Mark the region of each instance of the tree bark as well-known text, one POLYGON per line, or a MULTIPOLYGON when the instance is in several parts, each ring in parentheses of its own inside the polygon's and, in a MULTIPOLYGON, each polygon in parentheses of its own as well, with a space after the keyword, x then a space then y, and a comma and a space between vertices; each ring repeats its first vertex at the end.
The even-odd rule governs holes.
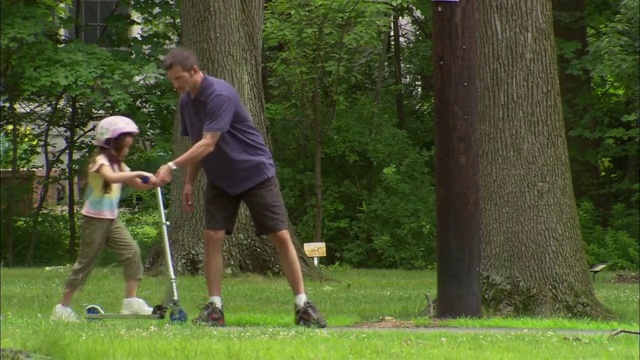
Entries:
POLYGON ((557 61, 554 40, 551 0, 533 2, 509 1, 479 1, 477 7, 479 34, 478 74, 480 101, 481 171, 483 304, 491 312, 509 315, 593 317, 607 316, 609 312, 596 298, 589 273, 573 190, 562 113, 557 61))
MULTIPOLYGON (((264 96, 261 75, 263 2, 247 0, 230 1, 216 0, 183 0, 180 5, 182 45, 193 50, 198 57, 201 68, 207 74, 221 78, 231 83, 238 91, 254 122, 265 138, 266 144, 271 145, 264 117, 264 96)), ((202 212, 203 208, 204 174, 199 175, 195 185, 194 204, 196 212, 187 214, 182 210, 181 197, 183 186, 184 173, 178 172, 171 184, 171 229, 172 254, 175 259, 174 266, 177 274, 198 274, 202 272, 203 257, 202 212)), ((243 203, 240 210, 234 234, 226 237, 224 247, 225 273, 249 272, 263 274, 277 274, 281 271, 276 250, 266 237, 256 237, 252 221, 247 208, 243 203)), ((306 256, 290 225, 290 230, 305 276, 321 277, 320 272, 306 256)), ((176 155, 184 153, 191 145, 190 141, 179 136, 179 118, 174 127, 174 151, 176 155)), ((153 269, 162 263, 162 253, 155 252, 147 264, 153 269)))

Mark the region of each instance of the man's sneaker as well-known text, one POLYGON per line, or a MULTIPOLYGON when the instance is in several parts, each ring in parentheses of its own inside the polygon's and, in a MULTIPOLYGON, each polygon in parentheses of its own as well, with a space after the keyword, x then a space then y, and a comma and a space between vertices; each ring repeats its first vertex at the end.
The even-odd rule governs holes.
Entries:
POLYGON ((201 307, 199 316, 193 320, 193 324, 198 325, 206 325, 216 327, 220 327, 225 326, 225 322, 223 309, 216 306, 213 302, 209 302, 201 307))
POLYGON ((51 317, 51 320, 57 320, 71 322, 79 322, 80 318, 74 312, 71 308, 59 304, 54 307, 51 317))
POLYGON ((121 314, 126 315, 148 315, 152 314, 153 308, 149 307, 147 303, 143 300, 138 298, 127 298, 129 299, 124 299, 122 303, 121 314))
POLYGON ((314 327, 323 328, 327 327, 327 322, 322 316, 314 305, 310 302, 306 301, 302 307, 295 306, 295 325, 302 325, 308 327, 314 327))

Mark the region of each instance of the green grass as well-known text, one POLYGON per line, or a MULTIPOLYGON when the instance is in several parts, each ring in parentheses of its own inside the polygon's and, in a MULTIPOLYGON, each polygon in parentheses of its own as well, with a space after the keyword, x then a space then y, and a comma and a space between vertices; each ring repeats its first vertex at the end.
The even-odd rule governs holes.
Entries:
MULTIPOLYGON (((149 320, 107 320, 74 324, 54 323, 48 320, 51 310, 58 301, 68 268, 47 270, 41 269, 2 269, 1 315, 1 347, 23 350, 49 356, 55 359, 155 359, 264 359, 375 359, 391 357, 406 359, 426 358, 430 355, 450 359, 512 359, 516 358, 553 359, 638 359, 638 336, 621 335, 609 340, 605 334, 569 335, 550 329, 588 329, 611 330, 621 328, 638 329, 640 296, 637 284, 612 284, 606 274, 598 275, 596 286, 597 296, 620 316, 616 321, 602 322, 583 320, 516 318, 459 319, 440 322, 439 326, 514 328, 500 333, 398 330, 367 330, 347 329, 311 330, 293 326, 293 297, 284 279, 247 276, 225 279, 223 291, 227 322, 233 328, 219 329, 195 327, 190 323, 170 326, 167 321, 149 320), (515 329, 530 329, 526 333, 515 329)), ((330 268, 325 272, 339 282, 307 282, 307 292, 326 317, 332 327, 343 327, 366 321, 376 321, 385 315, 400 320, 414 320, 417 325, 430 325, 430 321, 417 315, 426 305, 425 292, 434 298, 436 289, 435 272, 368 270, 330 268)), ((95 270, 85 288, 77 294, 72 308, 81 314, 85 305, 98 303, 109 312, 119 312, 123 288, 120 268, 105 268, 95 270)), ((203 277, 179 277, 178 289, 182 304, 191 318, 197 315, 197 307, 206 300, 203 277)), ((144 279, 139 295, 153 305, 160 303, 167 286, 166 278, 157 277, 144 279)))

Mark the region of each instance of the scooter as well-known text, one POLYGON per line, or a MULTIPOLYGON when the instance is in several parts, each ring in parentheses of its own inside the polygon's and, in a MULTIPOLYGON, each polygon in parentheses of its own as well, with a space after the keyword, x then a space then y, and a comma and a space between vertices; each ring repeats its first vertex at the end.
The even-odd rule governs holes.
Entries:
MULTIPOLYGON (((123 314, 105 313, 102 307, 94 304, 90 305, 85 308, 85 316, 88 320, 111 319, 164 319, 168 312, 171 323, 183 323, 187 321, 188 317, 186 311, 181 308, 179 301, 176 282, 176 278, 174 272, 169 243, 168 230, 169 222, 167 221, 163 202, 161 187, 157 187, 156 191, 157 199, 163 225, 163 240, 165 259, 169 273, 170 287, 169 291, 164 303, 153 307, 153 312, 149 315, 129 315, 123 314)), ((143 176, 142 183, 148 183, 149 179, 143 176)))

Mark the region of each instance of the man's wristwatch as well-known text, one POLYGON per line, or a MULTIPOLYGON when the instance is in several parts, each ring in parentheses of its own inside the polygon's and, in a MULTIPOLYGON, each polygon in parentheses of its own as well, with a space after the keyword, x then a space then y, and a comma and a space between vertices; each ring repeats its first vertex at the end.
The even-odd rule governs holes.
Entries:
POLYGON ((175 171, 176 169, 177 171, 177 167, 172 161, 170 162, 169 162, 166 164, 170 169, 175 171))

